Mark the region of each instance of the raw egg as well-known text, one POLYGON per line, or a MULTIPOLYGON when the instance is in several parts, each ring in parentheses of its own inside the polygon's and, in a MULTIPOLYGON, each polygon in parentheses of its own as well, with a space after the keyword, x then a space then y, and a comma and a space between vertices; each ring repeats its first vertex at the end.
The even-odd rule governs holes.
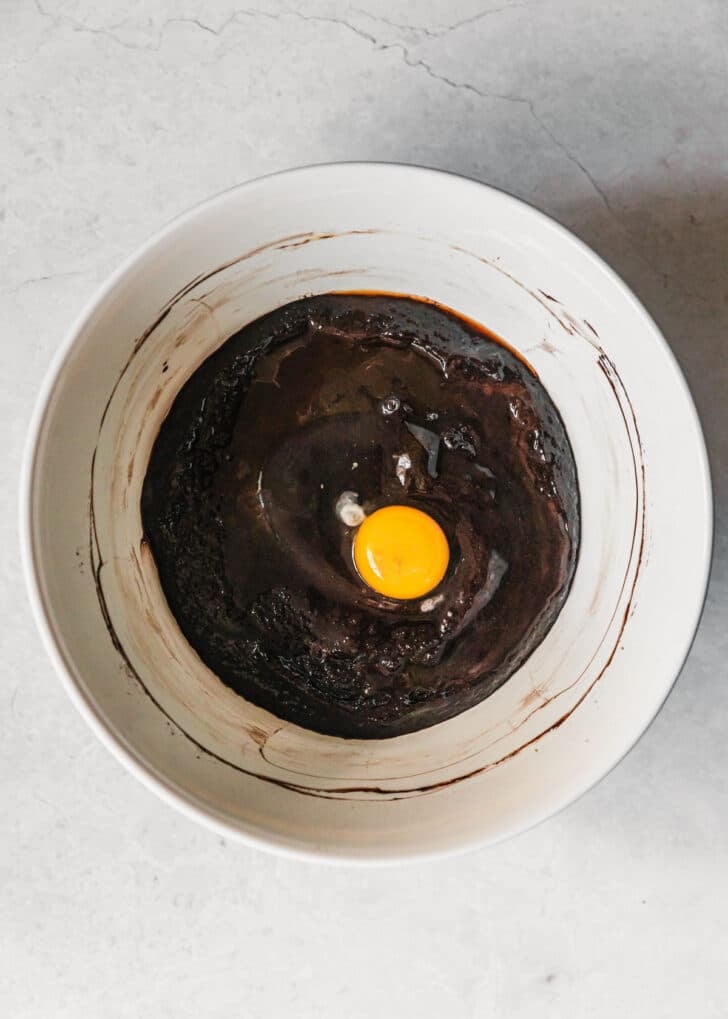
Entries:
POLYGON ((404 505, 391 505, 379 509, 366 518, 358 528, 354 541, 354 562, 361 577, 373 590, 387 597, 403 600, 422 597, 434 589, 443 579, 449 563, 449 548, 447 538, 438 523, 426 513, 413 507, 404 505))

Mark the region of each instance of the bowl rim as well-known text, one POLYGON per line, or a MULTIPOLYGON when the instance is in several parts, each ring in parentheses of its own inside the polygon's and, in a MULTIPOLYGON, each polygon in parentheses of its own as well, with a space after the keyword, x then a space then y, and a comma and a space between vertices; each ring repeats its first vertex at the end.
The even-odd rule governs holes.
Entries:
POLYGON ((679 364, 656 322, 621 276, 586 243, 548 214, 503 190, 460 173, 410 163, 358 160, 316 163, 268 173, 234 185, 200 201, 174 217, 133 250, 95 290, 71 324, 49 364, 33 407, 21 464, 19 499, 19 519, 21 562, 32 613, 46 651, 70 699, 93 732, 123 766, 167 804, 224 837, 289 858, 318 863, 371 866, 443 859, 495 844, 538 825, 577 800, 607 776, 634 747, 659 712, 685 664, 695 640, 708 591, 714 539, 714 507, 709 463, 704 435, 694 400, 679 364), (686 639, 674 652, 678 667, 665 671, 666 678, 652 712, 599 777, 588 781, 534 815, 530 823, 496 835, 474 836, 455 846, 436 849, 345 849, 305 844, 269 833, 263 834, 232 822, 154 768, 103 718, 83 689, 73 663, 66 656, 45 597, 34 534, 33 509, 37 481, 36 468, 47 412, 62 380, 71 352, 99 305, 105 301, 129 271, 146 253, 204 210, 227 198, 231 193, 264 187, 269 180, 336 172, 368 173, 376 168, 390 173, 435 178, 457 185, 488 190, 500 201, 522 209, 570 242, 587 259, 592 261, 610 280, 644 320, 686 400, 686 409, 694 429, 704 507, 699 596, 687 617, 686 639))

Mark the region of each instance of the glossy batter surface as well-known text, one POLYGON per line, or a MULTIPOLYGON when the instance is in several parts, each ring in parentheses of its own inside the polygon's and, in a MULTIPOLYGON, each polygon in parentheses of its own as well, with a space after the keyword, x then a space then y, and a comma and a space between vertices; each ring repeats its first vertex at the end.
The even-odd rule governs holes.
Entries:
POLYGON ((521 665, 550 628, 569 590, 579 542, 579 499, 574 459, 562 422, 548 394, 526 365, 483 330, 436 305, 403 297, 333 294, 303 299, 262 317, 234 335, 196 371, 178 395, 154 446, 142 492, 142 521, 169 605, 190 644, 225 684, 279 717, 317 731, 345 737, 383 738, 417 730, 451 717, 487 697, 521 665), (368 514, 389 505, 409 505, 424 511, 441 526, 449 546, 449 564, 442 582, 424 598, 400 601, 374 592, 357 572, 352 551, 357 528, 345 525, 337 509, 345 492, 368 514))

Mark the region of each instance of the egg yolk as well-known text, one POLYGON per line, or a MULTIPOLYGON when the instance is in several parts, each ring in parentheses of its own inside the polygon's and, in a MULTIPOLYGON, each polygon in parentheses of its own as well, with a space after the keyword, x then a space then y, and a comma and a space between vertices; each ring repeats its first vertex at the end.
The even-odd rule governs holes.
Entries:
POLYGON ((392 505, 377 510, 363 521, 356 532, 354 543, 354 559, 356 567, 363 580, 374 590, 387 597, 404 600, 422 597, 434 589, 444 577, 449 561, 449 547, 445 534, 437 522, 427 514, 410 506, 392 505))

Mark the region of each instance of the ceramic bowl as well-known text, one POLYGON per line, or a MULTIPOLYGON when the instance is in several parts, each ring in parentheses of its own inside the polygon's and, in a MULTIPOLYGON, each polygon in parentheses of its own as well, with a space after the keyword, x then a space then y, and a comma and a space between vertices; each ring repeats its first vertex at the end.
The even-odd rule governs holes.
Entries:
POLYGON ((653 719, 685 660, 703 603, 711 548, 711 493, 704 443, 687 387, 659 330, 627 287, 593 252, 552 220, 510 196, 467 179, 409 165, 346 164, 309 167, 256 180, 220 195, 180 217, 145 245, 101 288, 70 332, 44 385, 32 429, 23 484, 23 543, 32 603, 50 654, 73 700, 99 736, 132 771, 168 802, 224 833, 257 845, 305 856, 376 862, 435 855, 498 841, 541 820, 582 794, 621 758, 653 719), (490 698, 451 720, 417 733, 378 742, 336 739, 300 729, 243 700, 220 682, 189 647, 169 611, 140 526, 140 491, 154 438, 179 389, 206 357, 247 321, 307 294, 360 287, 430 297, 484 324, 518 350, 537 372, 564 418, 576 458, 581 493, 583 538, 572 590, 554 626, 523 667, 490 698))

